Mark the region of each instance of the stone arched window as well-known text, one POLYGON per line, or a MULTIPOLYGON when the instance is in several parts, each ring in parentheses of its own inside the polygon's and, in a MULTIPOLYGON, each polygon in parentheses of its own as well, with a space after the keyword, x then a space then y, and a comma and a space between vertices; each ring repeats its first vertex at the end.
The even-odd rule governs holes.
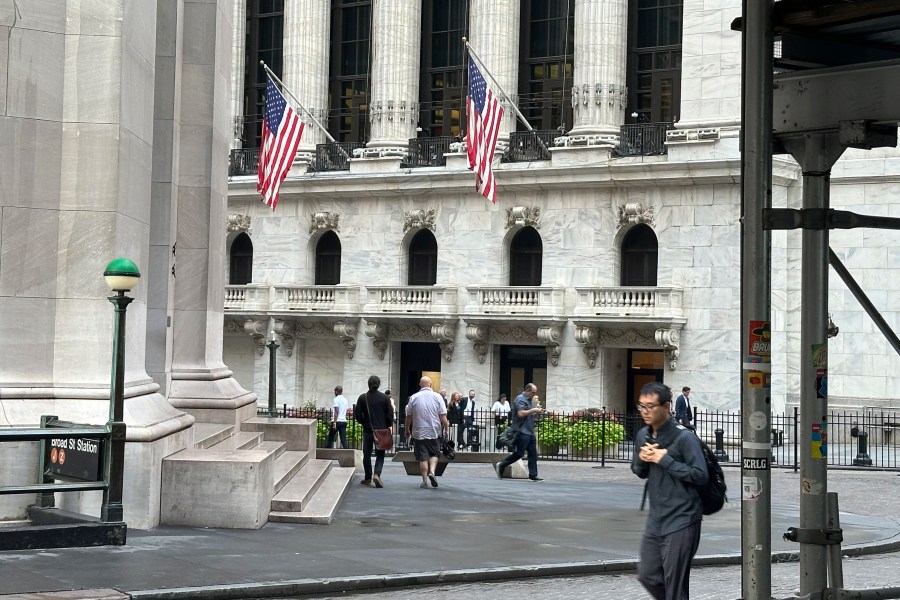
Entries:
POLYGON ((341 261, 341 244, 337 234, 333 231, 327 231, 321 237, 316 246, 315 275, 315 285, 336 285, 340 283, 341 261))
POLYGON ((251 283, 252 279, 253 247, 252 241, 247 233, 240 233, 234 240, 230 248, 229 263, 229 285, 245 285, 251 283))
POLYGON ((621 286, 657 286, 658 247, 658 243, 655 233, 647 224, 637 224, 625 236, 622 242, 621 257, 621 286))
POLYGON ((530 226, 524 227, 515 234, 510 243, 510 271, 509 286, 540 286, 542 279, 542 240, 537 230, 530 226))
POLYGON ((427 229, 422 229, 414 235, 409 244, 408 279, 407 285, 435 285, 437 277, 437 253, 438 249, 436 240, 432 232, 427 229))

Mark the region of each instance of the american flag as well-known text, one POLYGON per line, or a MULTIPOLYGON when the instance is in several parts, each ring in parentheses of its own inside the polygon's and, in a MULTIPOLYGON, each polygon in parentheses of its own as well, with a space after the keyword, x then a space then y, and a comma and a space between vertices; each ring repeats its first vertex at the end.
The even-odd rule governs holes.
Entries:
POLYGON ((303 132, 304 124, 293 109, 288 105, 270 77, 267 81, 264 115, 262 126, 262 138, 258 166, 258 190, 264 203, 271 206, 274 212, 279 196, 279 189, 289 170, 293 161, 303 132))
POLYGON ((503 110, 491 91, 487 89, 486 82, 472 57, 468 58, 468 83, 467 114, 468 118, 466 142, 470 170, 474 169, 476 176, 476 190, 496 204, 496 187, 491 164, 498 136, 503 110))

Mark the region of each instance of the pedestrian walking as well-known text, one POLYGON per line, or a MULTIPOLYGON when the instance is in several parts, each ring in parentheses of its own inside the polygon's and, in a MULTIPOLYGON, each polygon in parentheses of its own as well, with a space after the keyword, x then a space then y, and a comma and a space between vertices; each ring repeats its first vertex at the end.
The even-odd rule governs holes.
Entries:
POLYGON ((420 487, 428 489, 429 483, 433 487, 438 487, 435 471, 438 463, 441 450, 441 441, 449 429, 449 423, 447 417, 447 410, 440 395, 434 392, 431 387, 432 383, 429 377, 423 376, 420 380, 420 391, 412 396, 407 407, 405 429, 412 438, 414 450, 414 456, 419 463, 422 480, 420 487))
POLYGON ((677 421, 684 426, 688 428, 693 428, 692 422, 693 420, 693 411, 690 402, 690 387, 686 386, 682 388, 682 394, 676 398, 674 415, 677 421))
POLYGON ((378 390, 381 382, 379 376, 373 375, 368 378, 368 392, 360 395, 354 409, 354 418, 363 426, 363 456, 364 478, 361 482, 362 485, 374 485, 378 488, 383 488, 383 483, 381 477, 385 454, 385 450, 375 446, 374 429, 389 429, 393 435, 393 412, 389 397, 378 390), (371 459, 373 448, 375 453, 375 464, 373 468, 371 459))
POLYGON ((670 413, 672 392, 669 387, 659 382, 650 382, 641 389, 637 408, 646 425, 637 433, 631 469, 639 478, 646 479, 650 508, 639 552, 638 579, 655 600, 688 600, 690 567, 699 544, 703 509, 697 486, 706 485, 708 478, 706 464, 698 439, 694 433, 678 425, 670 413))
POLYGON ((511 412, 515 416, 510 419, 518 431, 516 446, 511 454, 497 464, 497 470, 498 478, 502 479, 505 469, 511 464, 519 460, 527 453, 528 457, 527 461, 529 479, 533 481, 544 481, 538 475, 536 437, 535 432, 535 416, 544 412, 543 408, 533 406, 532 399, 537 393, 537 385, 528 382, 520 395, 515 399, 511 412))
POLYGON ((331 427, 326 440, 326 448, 332 448, 336 433, 339 437, 342 449, 348 449, 346 433, 347 421, 347 412, 349 408, 348 400, 342 394, 343 390, 342 386, 336 386, 334 389, 335 396, 333 401, 332 418, 331 427))

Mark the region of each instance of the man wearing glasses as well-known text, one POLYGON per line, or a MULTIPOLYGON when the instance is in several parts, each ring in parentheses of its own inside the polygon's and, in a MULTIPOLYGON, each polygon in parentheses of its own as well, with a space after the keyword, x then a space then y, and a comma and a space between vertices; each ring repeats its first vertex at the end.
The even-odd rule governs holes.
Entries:
POLYGON ((639 477, 647 480, 650 508, 644 535, 641 542, 638 579, 655 600, 687 600, 689 596, 689 578, 691 563, 699 545, 702 516, 702 506, 697 487, 706 485, 708 478, 706 465, 698 438, 690 431, 678 425, 670 413, 672 393, 669 387, 659 382, 651 382, 642 387, 637 407, 646 426, 637 433, 631 470, 639 477))

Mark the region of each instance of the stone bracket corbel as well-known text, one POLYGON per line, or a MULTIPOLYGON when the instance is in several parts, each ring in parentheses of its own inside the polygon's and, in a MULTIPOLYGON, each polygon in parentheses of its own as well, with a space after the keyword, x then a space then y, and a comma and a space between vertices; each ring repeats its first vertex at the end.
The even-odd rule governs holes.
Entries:
POLYGON ((596 328, 581 326, 577 326, 575 333, 575 337, 576 341, 584 345, 583 351, 586 356, 589 368, 595 368, 598 355, 599 332, 596 328))
POLYGON ((282 339, 282 344, 288 357, 292 356, 292 354, 295 344, 295 331, 292 324, 283 320, 274 320, 273 329, 282 339))
POLYGON ((437 323, 431 326, 431 336, 438 341, 445 361, 451 363, 455 345, 456 329, 456 323, 437 323))
POLYGON ((377 352, 379 359, 383 360, 386 353, 388 337, 388 326, 382 323, 372 322, 366 322, 365 333, 368 337, 373 338, 373 344, 377 352))
POLYGON ((478 325, 468 324, 465 333, 467 339, 473 342, 473 346, 480 364, 484 364, 488 348, 488 344, 490 336, 490 329, 484 325, 478 325))
POLYGON ((247 319, 244 324, 244 331, 252 337, 253 341, 257 348, 257 352, 259 356, 263 356, 265 351, 266 339, 266 330, 267 322, 264 320, 247 319))
POLYGON ((539 341, 545 344, 549 360, 553 366, 558 366, 561 349, 559 342, 562 335, 562 327, 555 325, 550 326, 540 326, 537 330, 537 337, 539 341))
POLYGON ((655 339, 656 343, 664 348, 666 357, 669 361, 669 365, 672 370, 677 369, 677 364, 680 352, 679 353, 680 334, 678 330, 670 329, 658 329, 655 333, 655 339))
POLYGON ((357 329, 355 325, 343 321, 339 321, 334 324, 333 330, 336 335, 340 337, 345 348, 346 353, 349 359, 353 358, 355 350, 357 344, 356 339, 357 329))

